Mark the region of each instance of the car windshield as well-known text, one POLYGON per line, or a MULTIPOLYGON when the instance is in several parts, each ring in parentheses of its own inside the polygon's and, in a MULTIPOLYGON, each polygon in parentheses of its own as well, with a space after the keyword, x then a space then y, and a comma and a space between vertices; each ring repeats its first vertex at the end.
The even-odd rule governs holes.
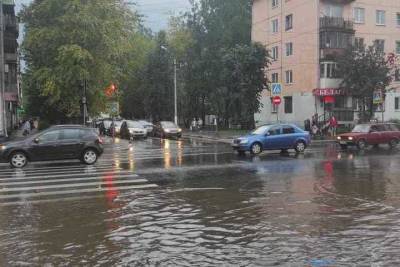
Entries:
POLYGON ((142 125, 147 126, 151 126, 152 124, 150 122, 144 121, 139 121, 142 125))
POLYGON ((179 128, 172 122, 167 121, 165 122, 161 122, 161 126, 164 128, 179 128))
POLYGON ((370 129, 370 125, 357 125, 353 128, 352 132, 355 133, 368 133, 370 129))
POLYGON ((127 121, 127 124, 128 128, 143 128, 143 125, 136 121, 127 121))
POLYGON ((272 126, 267 125, 269 126, 262 126, 258 128, 254 131, 251 133, 254 135, 258 135, 263 134, 272 126))
POLYGON ((105 120, 104 119, 103 123, 105 127, 105 128, 109 128, 111 126, 112 122, 113 121, 105 120))

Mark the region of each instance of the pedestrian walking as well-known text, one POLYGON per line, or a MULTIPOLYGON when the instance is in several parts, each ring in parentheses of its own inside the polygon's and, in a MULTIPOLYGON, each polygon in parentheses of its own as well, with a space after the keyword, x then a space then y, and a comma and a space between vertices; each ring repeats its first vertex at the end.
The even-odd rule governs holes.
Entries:
POLYGON ((319 129, 316 123, 313 123, 312 128, 311 126, 311 131, 314 138, 319 134, 319 129))
POLYGON ((310 119, 306 119, 304 122, 304 127, 305 131, 311 132, 311 123, 310 119))
POLYGON ((26 120, 22 128, 23 134, 25 136, 29 134, 30 134, 31 130, 31 124, 29 120, 26 120))
POLYGON ((330 126, 331 134, 332 136, 336 136, 337 132, 338 122, 334 115, 332 115, 329 121, 329 128, 330 126))
POLYGON ((105 134, 105 126, 103 121, 101 121, 99 125, 99 132, 101 136, 104 136, 105 134))

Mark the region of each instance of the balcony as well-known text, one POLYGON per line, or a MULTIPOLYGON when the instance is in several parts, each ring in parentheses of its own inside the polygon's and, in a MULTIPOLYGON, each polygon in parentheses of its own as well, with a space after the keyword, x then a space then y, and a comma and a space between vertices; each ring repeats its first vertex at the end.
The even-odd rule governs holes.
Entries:
POLYGON ((320 31, 324 31, 331 30, 349 32, 354 33, 354 27, 353 22, 349 20, 345 20, 344 18, 338 17, 321 17, 320 20, 320 31))
POLYGON ((19 30, 19 25, 18 18, 13 15, 10 15, 8 14, 4 16, 4 22, 6 31, 8 31, 13 32, 18 34, 19 30))

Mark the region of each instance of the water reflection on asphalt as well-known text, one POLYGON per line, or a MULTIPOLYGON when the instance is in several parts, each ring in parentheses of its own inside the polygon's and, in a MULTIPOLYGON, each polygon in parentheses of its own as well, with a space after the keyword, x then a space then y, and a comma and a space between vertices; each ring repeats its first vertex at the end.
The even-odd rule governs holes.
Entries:
MULTIPOLYGON (((305 155, 269 153, 256 157, 239 157, 231 153, 229 146, 215 143, 204 143, 193 140, 171 140, 149 139, 128 144, 124 139, 108 145, 106 153, 96 166, 84 167, 75 163, 39 164, 22 171, 13 171, 4 166, 0 171, 0 197, 10 194, 4 191, 24 187, 19 199, 1 199, 0 212, 0 266, 41 265, 47 264, 77 266, 81 265, 116 266, 193 266, 273 266, 399 266, 400 236, 400 178, 398 174, 400 153, 383 148, 364 152, 338 151, 336 146, 312 147, 305 155), (88 193, 34 197, 27 187, 33 181, 61 180, 48 183, 64 186, 83 182, 82 177, 100 182, 99 192, 89 192, 93 187, 81 187, 88 193), (143 184, 147 190, 128 189, 143 184), (20 180, 22 184, 3 186, 20 180)), ((38 192, 51 193, 53 188, 38 192)))

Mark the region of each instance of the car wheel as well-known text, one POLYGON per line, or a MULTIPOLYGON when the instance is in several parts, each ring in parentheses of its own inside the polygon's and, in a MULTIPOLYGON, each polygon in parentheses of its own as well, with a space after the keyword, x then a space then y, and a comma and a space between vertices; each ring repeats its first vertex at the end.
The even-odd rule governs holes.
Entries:
POLYGON ((341 149, 343 150, 347 150, 348 146, 346 145, 340 145, 341 149))
POLYGON ((97 151, 96 151, 93 149, 89 149, 85 150, 82 156, 82 162, 88 165, 92 165, 96 163, 98 158, 98 156, 97 151))
POLYGON ((395 148, 396 148, 399 142, 397 139, 392 139, 389 143, 390 148, 394 149, 395 148))
POLYGON ((296 141, 295 150, 298 153, 302 153, 304 152, 306 148, 306 144, 302 141, 298 141, 297 143, 296 141))
POLYGON ((14 168, 22 168, 26 166, 28 162, 28 159, 25 153, 21 152, 14 152, 10 157, 10 165, 14 168))
POLYGON ((362 139, 358 141, 357 144, 358 149, 363 150, 367 147, 367 144, 365 140, 362 139))
POLYGON ((256 155, 260 154, 262 151, 262 147, 260 143, 257 142, 253 144, 252 145, 250 149, 251 154, 256 155))

